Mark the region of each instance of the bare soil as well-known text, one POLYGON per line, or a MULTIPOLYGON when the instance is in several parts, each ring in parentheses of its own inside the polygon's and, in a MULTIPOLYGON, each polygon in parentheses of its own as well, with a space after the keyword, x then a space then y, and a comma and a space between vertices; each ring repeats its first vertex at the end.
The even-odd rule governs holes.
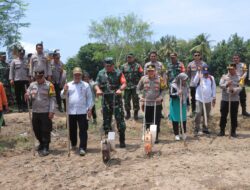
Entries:
MULTIPOLYGON (((212 134, 208 136, 204 135, 194 138, 192 133, 193 129, 192 119, 188 117, 188 130, 187 147, 182 141, 178 142, 174 141, 171 122, 163 118, 161 126, 160 143, 153 147, 153 154, 149 157, 144 155, 144 149, 141 139, 141 133, 142 121, 136 121, 132 120, 126 121, 127 127, 127 132, 126 149, 121 149, 117 147, 115 152, 112 152, 112 158, 108 164, 103 164, 100 149, 100 135, 99 130, 101 126, 101 117, 99 116, 97 126, 90 124, 89 132, 88 149, 86 156, 81 157, 75 152, 71 151, 71 156, 68 158, 67 149, 67 131, 65 128, 65 115, 57 112, 54 121, 54 127, 51 146, 50 145, 51 153, 48 157, 40 157, 37 153, 33 157, 32 150, 32 141, 31 137, 28 113, 13 113, 5 115, 6 122, 8 126, 3 128, 0 135, 0 189, 104 189, 187 189, 238 189, 242 189, 246 190, 250 189, 250 119, 241 117, 241 107, 239 110, 239 126, 237 130, 239 137, 229 139, 228 135, 224 137, 217 137, 216 135, 219 131, 219 121, 220 117, 219 108, 221 94, 217 94, 217 102, 216 106, 212 111, 212 118, 209 122, 209 127, 212 134)), ((250 112, 250 104, 248 100, 248 109, 250 112)), ((164 110, 165 114, 167 114, 166 106, 164 110)), ((100 115, 100 109, 97 114, 100 115)), ((118 137, 116 143, 118 146, 118 137)))

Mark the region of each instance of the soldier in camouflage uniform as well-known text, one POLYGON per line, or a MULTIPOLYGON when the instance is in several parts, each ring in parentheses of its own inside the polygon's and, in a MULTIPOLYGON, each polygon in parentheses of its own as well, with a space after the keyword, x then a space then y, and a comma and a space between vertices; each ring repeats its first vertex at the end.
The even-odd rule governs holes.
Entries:
POLYGON ((8 80, 9 78, 9 73, 10 67, 8 63, 6 61, 6 52, 1 52, 0 55, 0 81, 3 83, 5 90, 8 101, 9 106, 14 104, 14 98, 12 94, 11 89, 10 81, 8 80))
POLYGON ((108 132, 112 130, 111 123, 112 118, 112 114, 114 114, 116 121, 119 134, 120 147, 123 148, 127 147, 126 146, 125 141, 125 133, 126 127, 124 119, 124 114, 122 100, 122 92, 126 87, 126 80, 122 72, 114 68, 114 64, 113 60, 114 59, 109 57, 104 60, 105 68, 100 71, 99 72, 97 76, 96 83, 97 83, 95 87, 97 96, 102 95, 103 96, 102 101, 103 123, 103 127, 106 135, 109 133, 108 132))
POLYGON ((126 79, 127 83, 127 86, 125 90, 124 91, 124 97, 125 109, 127 113, 125 119, 129 119, 131 116, 130 109, 131 111, 131 98, 133 102, 134 115, 134 119, 137 120, 138 118, 138 112, 140 108, 139 105, 139 98, 137 93, 136 92, 136 87, 139 81, 143 74, 143 70, 140 64, 136 63, 135 60, 134 56, 131 52, 127 57, 127 63, 121 66, 121 71, 124 75, 126 79))
POLYGON ((172 82, 180 73, 185 72, 185 67, 183 63, 179 61, 178 61, 177 57, 177 53, 171 53, 170 56, 171 61, 167 66, 167 73, 168 85, 170 88, 170 85, 172 82))

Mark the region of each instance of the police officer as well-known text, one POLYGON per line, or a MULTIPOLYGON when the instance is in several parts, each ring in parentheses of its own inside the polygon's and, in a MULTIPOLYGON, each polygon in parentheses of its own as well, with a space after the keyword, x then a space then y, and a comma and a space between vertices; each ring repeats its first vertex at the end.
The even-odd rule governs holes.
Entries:
POLYGON ((24 98, 25 90, 25 86, 29 84, 29 74, 28 76, 29 69, 27 60, 24 58, 25 52, 25 50, 23 49, 19 49, 18 52, 18 58, 17 58, 13 60, 12 61, 10 65, 10 70, 9 77, 10 83, 15 89, 16 103, 17 101, 18 110, 19 112, 28 110, 27 109, 27 105, 24 98))
POLYGON ((220 132, 217 136, 224 136, 225 134, 225 129, 227 121, 227 117, 229 110, 229 104, 231 104, 231 113, 229 113, 229 117, 231 117, 231 134, 228 134, 235 138, 236 136, 236 129, 238 124, 237 119, 239 103, 239 94, 242 88, 239 84, 240 78, 237 74, 236 69, 236 64, 232 63, 227 68, 229 72, 225 75, 223 75, 221 79, 219 84, 222 90, 222 95, 220 113, 221 111, 220 126, 220 132))
MULTIPOLYGON (((144 75, 146 75, 148 65, 154 65, 155 67, 156 74, 162 77, 163 82, 166 84, 167 82, 166 68, 164 67, 163 63, 162 63, 158 61, 158 55, 156 51, 152 51, 149 53, 149 57, 150 61, 145 64, 144 67, 144 75)), ((161 112, 161 118, 164 118, 163 114, 161 112)), ((161 105, 161 111, 163 108, 162 103, 161 105)), ((166 86, 165 84, 164 86, 166 86)))
POLYGON ((51 69, 51 65, 47 58, 46 57, 43 51, 43 45, 42 43, 38 43, 37 45, 36 43, 36 50, 37 52, 32 55, 30 59, 30 75, 31 79, 34 79, 35 73, 34 71, 37 70, 43 70, 44 72, 44 77, 50 81, 51 79, 52 72, 51 69))
POLYGON ((245 81, 247 74, 247 65, 244 63, 240 62, 240 56, 237 54, 236 53, 233 57, 233 63, 237 64, 236 65, 236 70, 237 74, 240 78, 240 84, 242 87, 242 89, 239 95, 240 97, 240 102, 242 109, 242 115, 245 116, 250 117, 250 112, 249 114, 246 110, 246 99, 247 99, 245 87, 245 81))
POLYGON ((195 51, 193 54, 193 61, 188 64, 187 69, 187 74, 190 80, 190 91, 191 99, 192 117, 195 115, 196 105, 196 101, 195 97, 196 91, 196 85, 193 80, 196 74, 199 69, 201 70, 203 64, 207 64, 201 59, 201 53, 199 51, 195 51))
POLYGON ((61 89, 60 86, 62 78, 63 70, 63 64, 60 60, 60 53, 59 53, 55 51, 53 54, 53 60, 51 61, 52 73, 52 83, 54 84, 56 95, 56 99, 58 107, 58 110, 63 113, 62 104, 60 93, 61 89))
POLYGON ((35 70, 34 72, 36 81, 32 82, 27 90, 25 97, 27 102, 29 98, 30 99, 32 100, 32 123, 34 132, 36 137, 39 142, 38 151, 41 156, 47 156, 49 153, 49 144, 51 140, 51 136, 50 134, 52 130, 52 120, 54 116, 55 100, 55 92, 53 84, 45 79, 44 72, 43 70, 35 70))
POLYGON ((122 92, 126 87, 126 80, 122 72, 116 69, 115 69, 114 65, 113 58, 109 57, 104 59, 104 66, 105 68, 100 71, 99 72, 97 76, 96 83, 97 83, 95 87, 97 96, 98 95, 103 95, 102 103, 103 121, 103 125, 106 136, 108 132, 112 130, 111 126, 112 114, 114 114, 116 121, 119 134, 120 147, 123 148, 127 147, 126 146, 125 141, 125 133, 126 127, 124 119, 124 114, 122 102, 122 92))
POLYGON ((150 124, 154 124, 154 117, 155 119, 155 123, 157 126, 157 131, 155 143, 158 143, 158 135, 160 131, 161 113, 161 103, 163 98, 162 96, 162 92, 165 87, 165 84, 163 80, 160 76, 156 74, 156 69, 155 65, 148 65, 146 69, 147 69, 147 75, 143 76, 139 82, 137 86, 137 94, 143 94, 141 95, 141 99, 143 102, 142 108, 143 107, 142 111, 144 111, 144 106, 146 106, 145 111, 146 128, 150 128, 150 124))
POLYGON ((137 120, 138 118, 138 112, 140 108, 139 105, 139 98, 136 92, 136 87, 139 81, 143 74, 143 70, 140 64, 139 64, 135 62, 135 58, 133 53, 129 53, 127 56, 127 63, 126 63, 121 66, 121 70, 125 77, 127 82, 127 86, 125 90, 124 91, 124 97, 125 109, 127 113, 125 119, 129 119, 131 116, 130 109, 131 111, 131 98, 133 102, 134 115, 134 119, 137 120))

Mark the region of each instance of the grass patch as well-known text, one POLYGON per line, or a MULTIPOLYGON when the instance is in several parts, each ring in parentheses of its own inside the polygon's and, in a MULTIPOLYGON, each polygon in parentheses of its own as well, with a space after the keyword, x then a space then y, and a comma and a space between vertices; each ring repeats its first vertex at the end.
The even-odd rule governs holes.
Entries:
POLYGON ((5 137, 0 139, 0 152, 7 151, 5 150, 11 149, 26 150, 30 150, 32 146, 30 137, 22 136, 19 135, 14 137, 8 137, 10 138, 5 137))

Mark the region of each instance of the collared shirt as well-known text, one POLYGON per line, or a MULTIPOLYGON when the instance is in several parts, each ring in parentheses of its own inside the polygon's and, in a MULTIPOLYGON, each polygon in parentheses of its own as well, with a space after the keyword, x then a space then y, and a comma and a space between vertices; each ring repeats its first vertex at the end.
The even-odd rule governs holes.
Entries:
POLYGON ((31 63, 30 68, 30 76, 34 77, 35 76, 34 71, 39 70, 44 70, 44 76, 47 77, 52 75, 51 66, 50 62, 48 62, 48 61, 44 54, 38 54, 36 53, 32 55, 30 62, 31 63))
POLYGON ((27 90, 27 93, 31 96, 32 102, 32 112, 39 113, 44 113, 53 112, 54 114, 55 104, 55 92, 54 87, 52 83, 46 80, 45 79, 44 83, 40 84, 36 81, 32 82, 27 90))
POLYGON ((245 85, 245 79, 247 76, 247 65, 245 63, 239 62, 241 63, 236 64, 236 70, 237 74, 240 78, 240 85, 244 87, 245 85))
POLYGON ((242 89, 239 84, 240 78, 237 74, 235 75, 230 75, 229 73, 227 74, 222 76, 219 84, 222 90, 222 101, 229 101, 229 93, 230 95, 231 101, 239 101, 239 94, 242 89), (232 85, 234 92, 229 92, 227 85, 229 81, 232 81, 232 85))
MULTIPOLYGON (((68 83, 68 114, 73 115, 75 115, 86 114, 88 110, 92 108, 93 104, 92 98, 92 94, 91 89, 89 84, 83 81, 81 81, 78 83, 72 81, 68 83)), ((61 92, 61 96, 64 100, 65 99, 64 90, 64 88, 61 92)))
POLYGON ((53 83, 60 84, 62 79, 62 75, 63 63, 60 61, 59 63, 55 63, 53 59, 51 63, 52 73, 52 79, 53 83))
POLYGON ((154 65, 156 69, 156 73, 159 75, 163 76, 165 74, 166 76, 165 70, 166 70, 163 64, 160 62, 159 61, 153 62, 149 61, 151 62, 147 62, 144 66, 144 75, 148 74, 147 73, 147 66, 150 65, 154 65))
POLYGON ((190 87, 195 87, 196 85, 193 81, 197 71, 198 71, 198 67, 202 68, 202 65, 206 63, 202 61, 197 62, 193 61, 189 63, 187 69, 187 74, 190 80, 190 87))
POLYGON ((11 80, 18 81, 25 81, 29 80, 28 76, 29 72, 29 68, 27 59, 22 59, 22 60, 19 58, 15 59, 11 62, 10 67, 9 79, 11 80))
POLYGON ((208 103, 212 101, 212 100, 216 98, 216 84, 213 76, 207 77, 208 78, 202 77, 202 79, 199 78, 199 72, 197 72, 193 80, 194 84, 198 85, 196 89, 195 99, 201 102, 208 103))
MULTIPOLYGON (((148 106, 154 106, 154 104, 157 98, 161 98, 162 96, 162 92, 163 88, 161 84, 163 83, 163 82, 162 78, 158 75, 154 75, 156 76, 153 78, 149 78, 148 75, 146 75, 141 78, 137 86, 137 93, 138 95, 141 94, 141 97, 145 99, 147 101, 146 104, 148 106)), ((156 105, 160 105, 162 103, 160 102, 156 102, 156 105)))

